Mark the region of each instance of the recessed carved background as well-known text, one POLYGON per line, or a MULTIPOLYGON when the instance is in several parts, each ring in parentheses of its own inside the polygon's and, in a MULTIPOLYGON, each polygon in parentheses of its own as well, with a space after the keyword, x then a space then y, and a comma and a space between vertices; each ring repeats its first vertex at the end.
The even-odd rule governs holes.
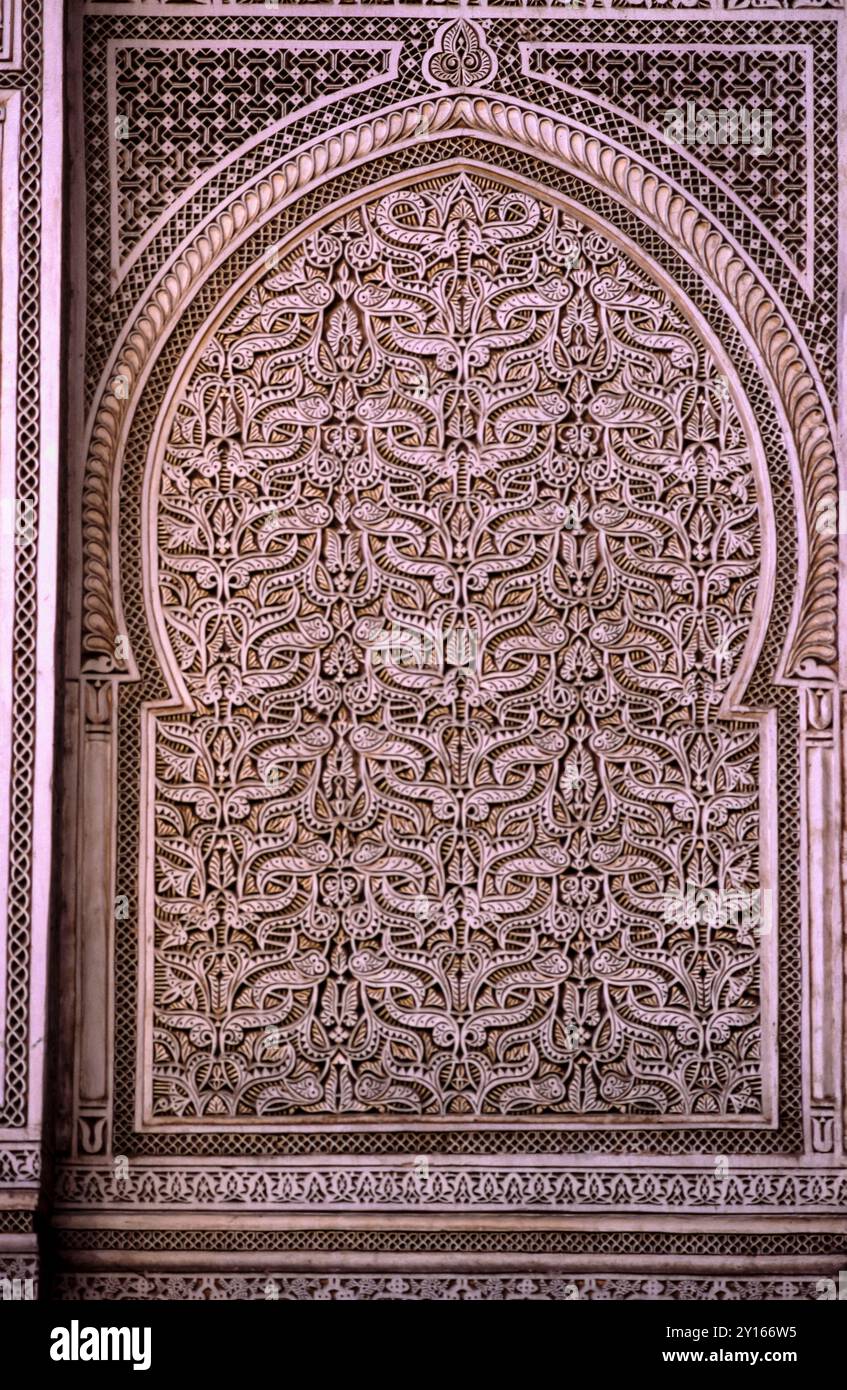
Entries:
POLYGON ((181 388, 164 455, 159 506, 159 586, 167 631, 196 713, 160 717, 157 734, 154 1116, 230 1118, 310 1114, 468 1117, 537 1115, 737 1117, 759 1113, 759 943, 746 918, 697 921, 668 909, 692 887, 726 894, 758 884, 758 730, 715 718, 747 634, 757 589, 758 525, 750 454, 726 384, 704 343, 663 290, 606 238, 544 199, 477 173, 456 172, 381 194, 320 228, 251 283, 205 343, 199 364, 181 388))

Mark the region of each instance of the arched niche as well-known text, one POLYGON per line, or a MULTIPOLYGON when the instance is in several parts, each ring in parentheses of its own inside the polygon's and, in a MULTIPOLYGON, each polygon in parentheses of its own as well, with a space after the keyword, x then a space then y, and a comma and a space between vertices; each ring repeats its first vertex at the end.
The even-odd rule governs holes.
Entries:
POLYGON ((573 1124, 768 1125, 774 1114, 775 924, 772 829, 761 805, 774 774, 773 719, 742 702, 766 632, 774 581, 773 509, 759 434, 733 365, 700 312, 637 246, 583 207, 489 162, 453 158, 334 203, 238 276, 196 332, 163 398, 145 476, 142 528, 148 628, 171 693, 145 707, 142 756, 143 1121, 154 1126, 526 1122, 573 1124))

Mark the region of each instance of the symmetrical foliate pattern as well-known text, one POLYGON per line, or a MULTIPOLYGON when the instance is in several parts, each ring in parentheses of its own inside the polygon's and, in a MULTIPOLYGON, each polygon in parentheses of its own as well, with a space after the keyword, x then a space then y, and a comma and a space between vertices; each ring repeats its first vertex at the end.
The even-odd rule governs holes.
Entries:
POLYGON ((746 918, 673 911, 691 888, 726 897, 758 884, 758 732, 716 716, 753 614, 759 555, 756 500, 748 448, 727 386, 704 342, 666 293, 604 236, 535 192, 459 169, 373 195, 271 260, 207 337, 198 364, 182 384, 160 467, 157 594, 190 704, 156 720, 153 1114, 160 1118, 232 1120, 305 1117, 663 1116, 731 1119, 760 1113, 758 941, 746 918))

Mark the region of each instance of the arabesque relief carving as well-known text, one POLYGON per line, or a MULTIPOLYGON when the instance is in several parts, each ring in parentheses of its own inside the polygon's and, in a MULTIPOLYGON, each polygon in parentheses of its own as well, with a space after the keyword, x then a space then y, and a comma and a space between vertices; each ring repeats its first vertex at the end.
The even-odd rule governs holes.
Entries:
MULTIPOLYGON (((835 14, 726 5, 626 10, 508 5, 87 3, 69 11, 67 428, 68 574, 58 939, 54 1148, 37 1210, 0 1221, 8 1259, 34 1259, 45 1210, 54 1296, 163 1299, 813 1299, 844 1267, 842 745, 836 595, 839 508, 835 466, 839 29, 835 14), (706 109, 734 144, 668 137, 668 112, 706 109), (758 114, 768 145, 744 140, 739 108, 758 114)), ((27 1142, 5 1150, 5 1184, 36 1188, 38 1152, 27 1142)))
POLYGON ((401 109, 320 142, 289 161, 216 216, 199 232, 140 308, 115 356, 92 426, 83 498, 85 561, 83 605, 83 648, 90 671, 125 670, 125 658, 116 655, 115 575, 109 540, 118 443, 129 408, 151 355, 203 276, 233 242, 262 220, 279 201, 327 172, 421 133, 464 128, 553 156, 613 192, 659 228, 720 287, 752 336, 786 412, 801 471, 804 518, 810 546, 803 595, 785 661, 786 674, 831 676, 835 658, 836 540, 832 529, 820 524, 823 512, 834 503, 836 478, 831 432, 819 390, 781 312, 748 264, 710 221, 681 195, 628 154, 549 117, 486 98, 446 97, 401 109))
POLYGON ((554 1114, 737 1117, 760 1111, 759 1004, 758 728, 716 717, 748 633, 758 582, 758 506, 748 447, 724 375, 671 299, 602 235, 545 201, 486 176, 458 171, 375 197, 318 229, 255 280, 206 340, 197 366, 180 389, 165 445, 158 502, 158 584, 165 624, 193 709, 157 719, 153 1115, 210 1119, 307 1114, 441 1116, 554 1114), (731 909, 685 913, 692 891, 731 909))

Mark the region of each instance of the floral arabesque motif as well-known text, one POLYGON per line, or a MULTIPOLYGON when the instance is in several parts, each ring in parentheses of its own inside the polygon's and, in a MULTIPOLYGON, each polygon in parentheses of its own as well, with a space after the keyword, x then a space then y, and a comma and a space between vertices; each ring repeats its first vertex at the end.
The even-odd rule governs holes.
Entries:
POLYGON ((748 447, 728 389, 704 343, 669 297, 604 236, 543 198, 478 173, 452 172, 378 195, 319 229, 258 277, 211 336, 182 390, 164 453, 158 507, 160 604, 194 712, 157 716, 154 1115, 181 1119, 424 1116, 742 1117, 760 1112, 759 941, 744 922, 668 920, 667 900, 687 887, 724 893, 758 885, 758 729, 716 714, 747 637, 759 574, 757 503, 748 447))

